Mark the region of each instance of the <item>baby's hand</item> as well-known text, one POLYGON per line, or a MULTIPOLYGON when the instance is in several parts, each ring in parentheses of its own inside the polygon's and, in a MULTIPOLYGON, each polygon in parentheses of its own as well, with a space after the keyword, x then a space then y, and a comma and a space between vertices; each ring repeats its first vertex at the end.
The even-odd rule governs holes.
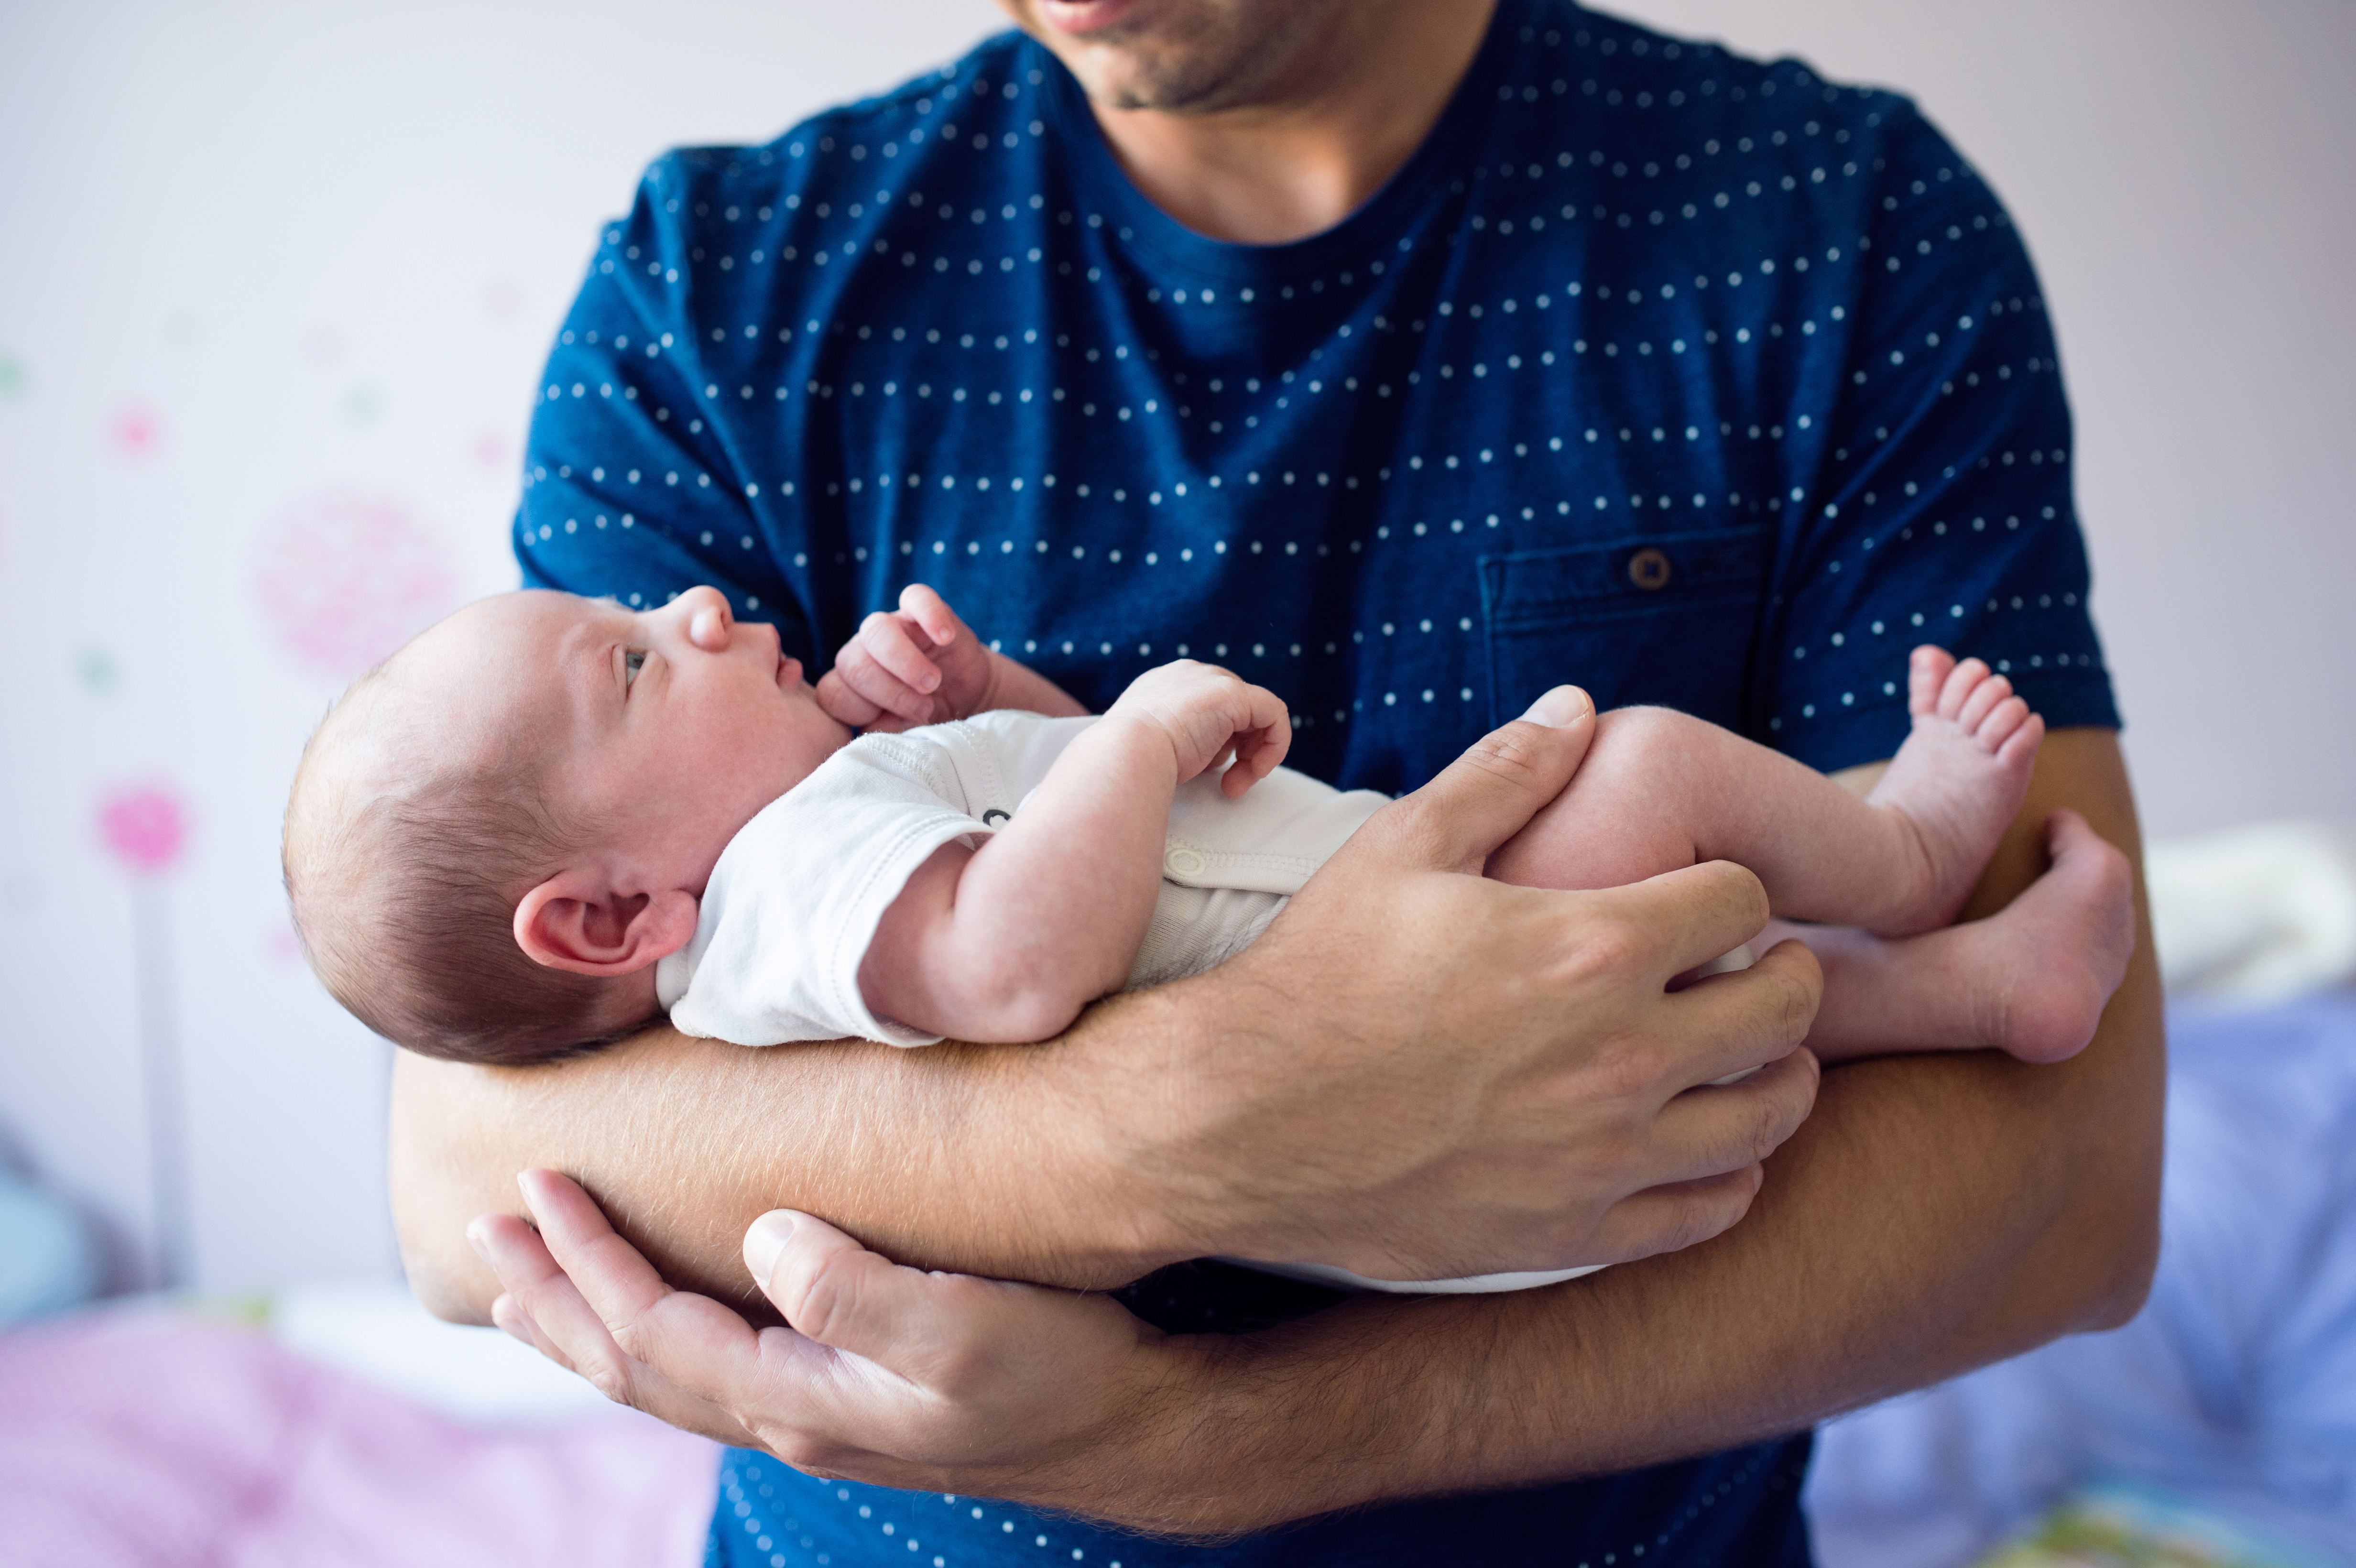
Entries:
POLYGON ((912 584, 902 592, 897 613, 873 613, 838 655, 833 667, 819 682, 816 692, 819 706, 834 718, 855 728, 890 731, 968 717, 985 709, 994 673, 990 652, 935 591, 921 584, 912 584))
POLYGON ((1107 720, 1127 718, 1156 726, 1169 737, 1177 756, 1177 783, 1183 783, 1234 756, 1235 762, 1220 780, 1223 794, 1237 798, 1280 764, 1289 749, 1291 728, 1286 705, 1273 693, 1219 667, 1185 659, 1150 670, 1136 679, 1108 710, 1107 720))

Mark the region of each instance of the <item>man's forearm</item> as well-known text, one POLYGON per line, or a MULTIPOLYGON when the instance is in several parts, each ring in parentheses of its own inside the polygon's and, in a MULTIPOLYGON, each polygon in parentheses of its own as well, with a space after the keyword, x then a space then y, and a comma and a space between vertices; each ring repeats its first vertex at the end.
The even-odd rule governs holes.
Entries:
MULTIPOLYGON (((390 1171, 393 1211, 412 1289, 432 1311, 457 1320, 485 1323, 498 1284, 465 1245, 464 1226, 477 1213, 522 1211, 513 1176, 538 1165, 574 1174, 669 1279, 737 1305, 758 1306, 738 1256, 744 1227, 767 1209, 788 1204, 830 1216, 881 1250, 912 1264, 1083 1285, 1119 1284, 1186 1249, 1149 1230, 1165 1207, 1123 1192, 1115 1169, 1081 1144, 1068 1095, 1092 1092, 1087 1074, 1051 1073, 1042 1047, 943 1047, 910 1051, 858 1041, 755 1051, 657 1029, 604 1051, 552 1065, 494 1070, 398 1055, 392 1085, 390 1171)), ((1143 1054, 1184 999, 1157 992, 1098 1009, 1081 1026, 1129 1030, 1143 1054)))
MULTIPOLYGON (((2031 1067, 1992 1053, 1884 1058, 1827 1072, 1813 1116, 1770 1162, 1767 1182, 1747 1220, 1713 1242, 1536 1293, 1417 1302, 1363 1300, 1263 1336, 1173 1342, 1186 1371, 1175 1381, 1167 1506, 1194 1517, 1131 1521, 1210 1533, 1243 1530, 1370 1500, 1610 1472, 1781 1433, 2075 1332, 2118 1326, 2140 1306, 2156 1258, 2164 1046, 2159 986, 2147 935, 2093 1045, 2065 1064, 2031 1067), (1207 1419, 1225 1435, 1215 1445, 1180 1440, 1207 1419)), ((2053 805, 2072 805, 2139 863, 2131 799, 2108 732, 2067 731, 2052 739, 2029 805, 1969 915, 1987 913, 2036 873, 2033 830, 2053 805)))

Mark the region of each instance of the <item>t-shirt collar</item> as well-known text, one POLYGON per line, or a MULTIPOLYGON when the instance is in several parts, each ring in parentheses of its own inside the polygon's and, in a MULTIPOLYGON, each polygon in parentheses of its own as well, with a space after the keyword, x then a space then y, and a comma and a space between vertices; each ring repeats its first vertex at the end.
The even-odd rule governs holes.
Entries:
POLYGON ((1206 238, 1174 220, 1142 194, 1121 169, 1077 81, 1045 48, 1026 37, 1023 44, 1043 78, 1042 94, 1053 136, 1051 157, 1060 157, 1082 210, 1101 215, 1126 249, 1151 272, 1167 268, 1184 276, 1246 284, 1313 275, 1396 240, 1427 208, 1433 187, 1466 173, 1465 147, 1480 144, 1484 122, 1496 112, 1498 83, 1508 74, 1516 37, 1535 0, 1499 0, 1483 41, 1434 127, 1406 164, 1368 199, 1334 227, 1296 241, 1261 247, 1206 238))

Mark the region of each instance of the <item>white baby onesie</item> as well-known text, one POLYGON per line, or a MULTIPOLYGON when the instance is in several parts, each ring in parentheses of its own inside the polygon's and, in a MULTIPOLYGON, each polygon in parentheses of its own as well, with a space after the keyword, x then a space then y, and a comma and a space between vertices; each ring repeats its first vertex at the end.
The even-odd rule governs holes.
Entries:
MULTIPOLYGON (((941 1040, 873 1013, 861 994, 857 973, 883 915, 916 869, 948 841, 977 847, 1019 811, 1067 745, 1095 720, 996 710, 957 722, 858 738, 761 812, 728 843, 707 885, 691 944, 658 963, 658 997, 681 1032, 756 1046, 858 1036, 907 1048, 941 1040)), ((1249 945, 1308 879, 1388 797, 1373 791, 1344 792, 1280 767, 1237 801, 1226 797, 1210 773, 1180 786, 1170 815, 1157 906, 1127 984, 1133 987, 1202 972, 1249 945)), ((1586 1268, 1422 1282, 1373 1281, 1327 1264, 1252 1263, 1250 1266, 1344 1287, 1423 1293, 1487 1292, 1531 1287, 1592 1271, 1586 1268)))
MULTIPOLYGON (((883 915, 917 868, 948 841, 977 847, 1020 810, 1066 746, 1096 720, 995 710, 961 721, 858 738, 755 816, 727 845, 705 890, 692 942, 658 965, 658 996, 681 1031, 755 1046, 858 1036, 914 1048, 940 1040, 873 1013, 861 995, 857 973, 883 915)), ((1342 792, 1297 772, 1280 768, 1238 800, 1226 799, 1208 773, 1177 790, 1165 840, 1161 894, 1128 983, 1132 987, 1194 975, 1230 957, 1256 938, 1299 888, 1388 798, 1374 791, 1342 792)))

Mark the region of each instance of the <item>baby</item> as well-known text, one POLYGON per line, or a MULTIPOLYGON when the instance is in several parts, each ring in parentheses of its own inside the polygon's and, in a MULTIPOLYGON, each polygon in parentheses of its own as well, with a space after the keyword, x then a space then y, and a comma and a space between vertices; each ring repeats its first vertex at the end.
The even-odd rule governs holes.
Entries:
MULTIPOLYGON (((937 596, 920 585, 866 624, 815 690, 770 626, 735 623, 721 593, 698 588, 651 612, 541 591, 495 596, 453 614, 352 688, 306 748, 287 812, 286 882, 310 960, 335 996, 376 1031, 427 1055, 508 1064, 559 1055, 632 1031, 665 1009, 681 1030, 755 1045, 859 1035, 900 1045, 1046 1040, 1106 993, 1201 971, 1242 949, 1386 797, 1334 789, 1280 766, 1290 738, 1285 704, 1226 671, 1185 660, 1146 672, 1096 720, 1044 677, 986 648, 937 596)), ((1572 783, 1488 860, 1489 877, 1557 890, 1612 887, 1708 859, 1736 860, 1759 875, 1778 918, 1860 927, 1886 940, 1869 961, 1833 964, 1810 1046, 1828 1061, 1880 1050, 1998 1048, 2042 1062, 2080 1050, 2123 973, 2133 933, 2117 859, 2072 813, 2055 812, 2047 833, 2056 868, 1997 918, 1950 927, 2024 797, 2043 726, 2000 675, 1924 646, 1910 666, 1912 732, 1869 797, 1711 724, 1662 709, 1607 713, 1572 783)), ((1575 718, 1584 699, 1562 688, 1547 699, 1575 718)))

